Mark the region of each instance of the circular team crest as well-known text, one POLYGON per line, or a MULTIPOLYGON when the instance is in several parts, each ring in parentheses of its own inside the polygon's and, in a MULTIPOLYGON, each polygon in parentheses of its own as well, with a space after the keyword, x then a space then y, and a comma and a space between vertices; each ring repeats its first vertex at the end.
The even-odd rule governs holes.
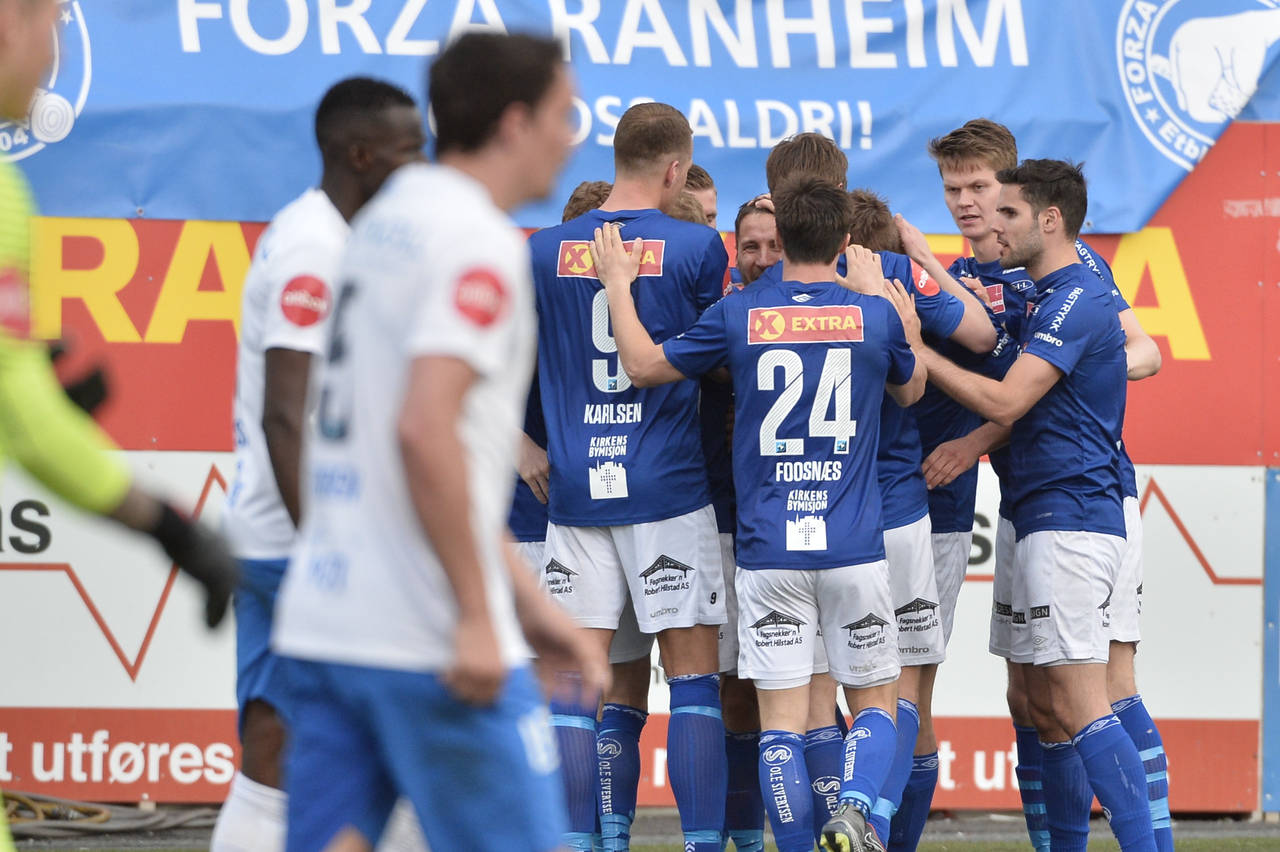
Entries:
POLYGON ((59 0, 59 30, 49 34, 54 43, 52 63, 36 94, 25 121, 0 121, 0 159, 18 160, 36 153, 46 146, 63 140, 70 134, 85 104, 91 83, 91 56, 89 35, 85 25, 80 0, 59 0))
POLYGON ((1272 0, 1125 0, 1118 22, 1116 48, 1120 77, 1131 113, 1147 138, 1167 158, 1189 172, 1211 147, 1223 125, 1236 118, 1253 95, 1280 34, 1280 4, 1272 0))

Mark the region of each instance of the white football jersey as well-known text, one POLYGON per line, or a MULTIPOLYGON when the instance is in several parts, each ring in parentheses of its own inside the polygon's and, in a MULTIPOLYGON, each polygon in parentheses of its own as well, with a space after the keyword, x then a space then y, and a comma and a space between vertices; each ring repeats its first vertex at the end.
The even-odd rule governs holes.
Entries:
POLYGON ((530 262, 523 235, 478 182, 447 166, 416 164, 401 168, 356 218, 340 274, 326 359, 312 386, 318 396, 317 427, 308 454, 307 513, 278 598, 273 639, 274 648, 287 656, 375 667, 440 672, 452 663, 457 608, 452 588, 412 504, 396 430, 412 361, 423 356, 449 356, 467 362, 477 375, 464 400, 458 432, 465 451, 472 529, 484 576, 490 612, 504 661, 510 666, 527 657, 502 548, 514 481, 512 475, 533 363, 535 335, 530 262))
POLYGON ((295 537, 295 528, 282 501, 271 464, 262 427, 265 379, 264 354, 273 347, 320 355, 325 342, 334 282, 350 227, 323 190, 312 188, 280 211, 260 238, 243 290, 234 415, 236 474, 224 515, 225 530, 235 556, 244 559, 284 559, 288 556, 295 537))

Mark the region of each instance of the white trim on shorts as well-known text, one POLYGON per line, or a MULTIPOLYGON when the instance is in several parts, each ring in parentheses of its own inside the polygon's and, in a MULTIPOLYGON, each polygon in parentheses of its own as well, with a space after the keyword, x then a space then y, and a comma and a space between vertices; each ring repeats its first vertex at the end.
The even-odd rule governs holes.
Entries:
POLYGON ((965 532, 932 533, 931 540, 943 635, 943 649, 947 648, 953 631, 958 598, 965 579, 972 549, 973 529, 965 532))
POLYGON ((989 652, 1008 660, 1013 661, 1015 621, 1019 630, 1026 630, 1026 615, 1025 606, 1015 611, 1014 602, 1016 532, 1010 519, 998 515, 995 543, 995 564, 992 591, 993 598, 990 629, 989 652))
POLYGON ((738 602, 735 581, 736 562, 734 535, 729 533, 720 533, 719 538, 725 591, 726 621, 719 629, 718 640, 719 671, 723 674, 736 674, 738 666, 738 602))
POLYGON ((1140 621, 1144 575, 1143 552, 1144 541, 1143 522, 1139 500, 1135 497, 1126 497, 1123 502, 1126 527, 1126 541, 1119 572, 1111 598, 1110 615, 1111 640, 1124 643, 1137 643, 1141 641, 1140 621))

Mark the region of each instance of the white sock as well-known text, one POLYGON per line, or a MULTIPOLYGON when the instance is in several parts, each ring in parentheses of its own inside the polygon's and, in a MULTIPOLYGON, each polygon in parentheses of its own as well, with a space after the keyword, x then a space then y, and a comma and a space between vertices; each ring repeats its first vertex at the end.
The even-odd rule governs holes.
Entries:
POLYGON ((287 805, 287 796, 284 792, 256 782, 237 772, 232 781, 229 793, 221 809, 211 837, 210 852, 282 852, 285 848, 287 805))
POLYGON ((407 799, 401 798, 397 802, 389 818, 381 840, 375 852, 428 852, 428 848, 412 804, 407 799))

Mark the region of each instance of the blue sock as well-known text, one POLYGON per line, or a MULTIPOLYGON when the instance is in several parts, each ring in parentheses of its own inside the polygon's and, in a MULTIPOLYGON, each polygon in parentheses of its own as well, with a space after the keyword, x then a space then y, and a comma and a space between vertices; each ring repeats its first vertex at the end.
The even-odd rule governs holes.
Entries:
POLYGON ((646 711, 619 704, 609 703, 604 705, 597 738, 598 775, 601 829, 603 849, 609 852, 629 849, 631 824, 634 818, 641 767, 639 744, 640 735, 647 718, 646 711))
POLYGON ((1168 796, 1167 761, 1160 733, 1142 701, 1141 696, 1136 694, 1112 705, 1126 732, 1133 741, 1146 770, 1149 804, 1157 848, 1161 852, 1174 852, 1168 796))
POLYGON ((809 790, 809 776, 805 761, 805 737, 798 733, 776 730, 762 731, 760 742, 759 782, 779 852, 813 852, 812 822, 812 801, 809 790))
POLYGON ((939 762, 937 752, 913 757, 912 770, 903 794, 902 804, 892 820, 888 849, 892 852, 914 852, 918 846, 926 824, 938 779, 939 762))
POLYGON ((760 732, 748 732, 742 733, 726 732, 726 748, 728 767, 728 788, 725 811, 725 835, 727 840, 732 840, 737 852, 763 852, 764 811, 759 778, 759 754, 760 732))
POLYGON ((821 829, 838 805, 844 752, 844 741, 837 726, 833 725, 807 731, 805 737, 804 756, 811 793, 813 834, 815 840, 820 837, 821 829))
POLYGON ((852 802, 868 820, 890 770, 896 750, 897 731, 893 716, 879 708, 867 708, 858 713, 845 740, 844 759, 840 800, 852 802))
POLYGON ((1084 765, 1071 743, 1046 743, 1041 740, 1042 762, 1042 789, 1046 811, 1046 825, 1054 852, 1084 852, 1087 846, 1092 795, 1084 765))
POLYGON ((1027 830, 1033 847, 1038 852, 1050 852, 1050 839, 1046 812, 1045 795, 1042 777, 1042 753, 1038 734, 1035 728, 1014 725, 1017 754, 1017 763, 1015 767, 1027 830))
POLYGON ((724 727, 721 714, 718 674, 673 677, 669 679, 671 715, 668 732, 668 772, 680 816, 686 852, 719 852, 723 833, 728 774, 724 727))
POLYGON ((596 752, 596 720, 594 707, 578 703, 557 700, 551 703, 552 720, 561 759, 561 770, 569 819, 569 830, 563 840, 569 849, 590 852, 596 827, 598 779, 596 752))
POLYGON ((897 708, 897 731, 896 748, 892 763, 879 797, 874 805, 870 822, 880 839, 888 839, 890 835, 890 822, 901 804, 903 792, 912 769, 914 750, 919 730, 919 715, 917 706, 909 700, 899 698, 897 708))
POLYGON ((1146 770, 1133 742, 1115 714, 1108 714, 1092 722, 1073 738, 1073 744, 1080 755, 1087 773, 1089 782, 1109 821, 1114 834, 1123 851, 1157 852, 1147 791, 1146 770))

